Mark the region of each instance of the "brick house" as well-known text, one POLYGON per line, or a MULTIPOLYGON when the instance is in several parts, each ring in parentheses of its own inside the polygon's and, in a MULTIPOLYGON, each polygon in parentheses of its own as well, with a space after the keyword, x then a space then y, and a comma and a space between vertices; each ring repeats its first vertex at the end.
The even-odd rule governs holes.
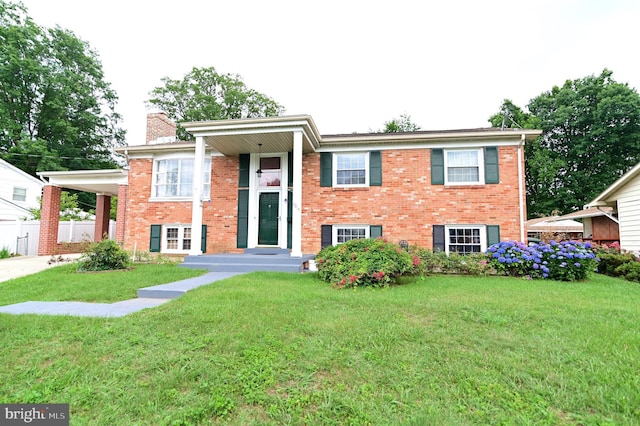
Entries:
MULTIPOLYGON (((331 135, 321 135, 311 117, 306 115, 183 123, 183 127, 195 137, 195 142, 175 141, 175 126, 162 114, 149 114, 147 126, 147 144, 116 149, 127 157, 128 175, 126 184, 121 180, 109 190, 118 197, 117 234, 127 248, 172 254, 233 253, 256 247, 277 247, 290 250, 291 256, 317 253, 322 247, 358 238, 381 236, 393 242, 403 241, 449 252, 479 252, 494 242, 507 239, 524 240, 526 215, 523 144, 541 134, 536 130, 508 129, 486 129, 331 135)), ((49 184, 65 186, 64 178, 52 176, 49 184)))

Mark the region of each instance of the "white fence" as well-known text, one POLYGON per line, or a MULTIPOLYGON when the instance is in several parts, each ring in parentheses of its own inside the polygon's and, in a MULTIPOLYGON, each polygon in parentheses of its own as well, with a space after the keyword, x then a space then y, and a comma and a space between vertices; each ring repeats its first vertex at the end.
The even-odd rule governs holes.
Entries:
MULTIPOLYGON (((22 255, 37 255, 39 241, 40 221, 19 221, 0 221, 0 249, 7 247, 11 253, 16 253, 22 255)), ((95 222, 91 221, 60 221, 58 229, 58 242, 79 242, 87 240, 94 241, 95 222)), ((113 239, 115 236, 115 221, 110 221, 109 226, 109 238, 113 239)))

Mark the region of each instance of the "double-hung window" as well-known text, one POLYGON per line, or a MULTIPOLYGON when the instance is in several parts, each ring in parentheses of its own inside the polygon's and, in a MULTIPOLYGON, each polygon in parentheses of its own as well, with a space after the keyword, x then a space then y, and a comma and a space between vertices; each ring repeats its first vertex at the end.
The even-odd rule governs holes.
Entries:
POLYGON ((163 227, 164 229, 163 242, 164 248, 163 252, 173 252, 177 253, 191 250, 191 226, 175 225, 167 225, 163 227))
MULTIPOLYGON (((170 198, 189 197, 193 195, 194 158, 173 158, 157 160, 154 180, 153 197, 158 198, 170 198)), ((208 197, 210 193, 211 159, 207 157, 204 161, 203 176, 203 196, 208 197)))
POLYGON ((446 249, 447 253, 455 252, 460 254, 479 253, 487 248, 485 226, 446 226, 446 249))
POLYGON ((26 196, 27 190, 26 188, 14 187, 13 189, 13 193, 12 197, 13 201, 23 202, 26 201, 26 196))
POLYGON ((333 228, 334 236, 333 241, 337 244, 341 244, 351 240, 364 239, 369 237, 369 226, 334 226, 333 228))
POLYGON ((480 184, 484 183, 484 175, 482 149, 469 149, 465 150, 445 150, 445 170, 446 184, 480 184))
POLYGON ((363 152, 361 153, 334 153, 335 165, 335 177, 334 181, 336 186, 366 186, 370 183, 368 182, 369 172, 369 152, 363 152))

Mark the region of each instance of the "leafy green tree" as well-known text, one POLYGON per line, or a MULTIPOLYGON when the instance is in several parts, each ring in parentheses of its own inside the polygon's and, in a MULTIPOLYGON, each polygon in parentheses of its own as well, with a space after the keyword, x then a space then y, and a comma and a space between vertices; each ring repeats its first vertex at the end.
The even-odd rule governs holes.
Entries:
POLYGON ((411 132, 414 132, 420 130, 420 126, 412 122, 410 116, 406 114, 402 114, 399 118, 394 118, 391 120, 384 123, 385 128, 381 131, 384 133, 411 132))
POLYGON ((95 51, 86 43, 69 31, 61 28, 44 28, 33 22, 22 4, 14 4, 0 0, 0 156, 33 175, 44 168, 76 170, 114 167, 116 162, 112 154, 112 147, 124 144, 124 131, 119 126, 120 117, 115 111, 116 95, 104 78, 102 66, 95 51), (35 161, 40 154, 41 160, 35 161))
MULTIPOLYGON (((78 194, 76 193, 72 194, 66 191, 62 191, 60 199, 60 220, 63 221, 77 220, 75 221, 87 220, 90 214, 82 210, 79 206, 78 194)), ((42 198, 37 199, 41 205, 37 208, 29 208, 33 220, 40 220, 41 218, 42 198)))
POLYGON ((502 123, 505 104, 510 118, 505 127, 539 128, 544 132, 539 138, 525 146, 528 211, 530 217, 550 215, 554 210, 564 214, 577 210, 605 189, 624 173, 640 161, 640 95, 626 84, 615 82, 610 70, 604 69, 600 75, 566 81, 562 87, 557 86, 531 100, 528 105, 529 113, 524 112, 506 100, 500 113, 493 115, 489 121, 495 126, 502 123))
MULTIPOLYGON (((203 68, 194 68, 181 80, 174 80, 167 77, 162 78, 163 86, 154 88, 150 93, 148 104, 163 110, 174 122, 249 118, 276 116, 284 113, 284 108, 275 101, 267 96, 247 87, 239 74, 219 74, 213 67, 203 68)), ((178 125, 178 137, 182 140, 189 140, 193 138, 178 125)))

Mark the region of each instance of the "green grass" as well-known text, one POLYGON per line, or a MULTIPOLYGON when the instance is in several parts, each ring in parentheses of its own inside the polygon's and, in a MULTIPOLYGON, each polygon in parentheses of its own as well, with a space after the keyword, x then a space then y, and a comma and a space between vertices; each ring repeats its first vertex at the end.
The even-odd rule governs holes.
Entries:
POLYGON ((133 268, 129 270, 104 272, 76 272, 77 263, 70 263, 65 265, 57 266, 32 275, 17 278, 0 283, 0 306, 28 301, 79 301, 109 303, 135 298, 137 289, 145 287, 177 281, 201 275, 207 271, 180 268, 170 264, 135 264, 133 268))
POLYGON ((510 278, 435 276, 383 290, 362 289, 337 291, 310 274, 253 273, 228 279, 195 290, 167 304, 118 319, 0 315, 0 401, 7 403, 44 402, 70 402, 73 424, 158 425, 215 424, 375 424, 408 425, 479 424, 640 424, 640 285, 602 276, 583 283, 528 281, 510 278))

